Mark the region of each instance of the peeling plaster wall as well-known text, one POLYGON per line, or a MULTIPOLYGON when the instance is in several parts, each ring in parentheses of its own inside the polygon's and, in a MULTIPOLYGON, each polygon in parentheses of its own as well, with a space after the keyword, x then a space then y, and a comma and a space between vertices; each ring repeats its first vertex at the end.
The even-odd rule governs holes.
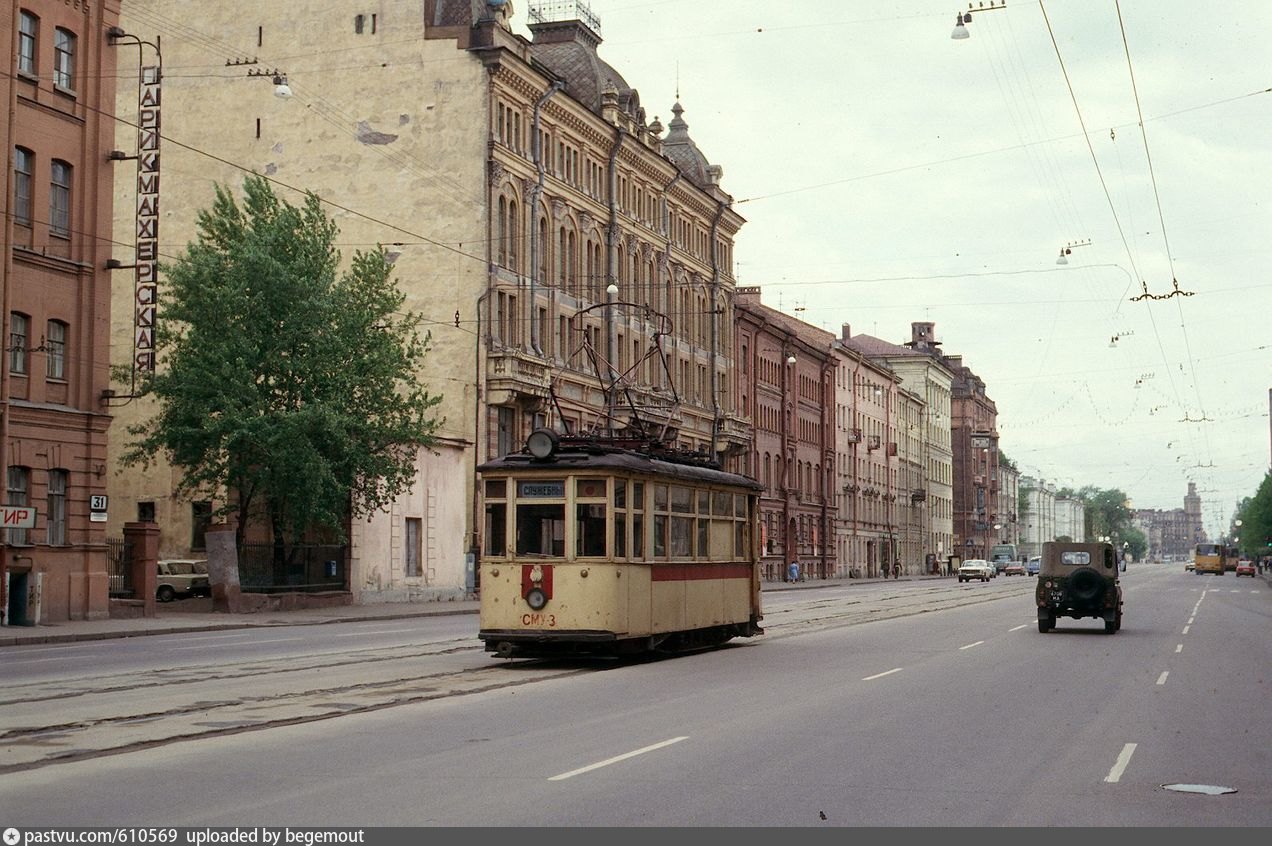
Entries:
MULTIPOLYGON (((144 40, 161 39, 164 65, 162 174, 159 249, 162 261, 172 261, 195 236, 196 213, 212 203, 216 182, 240 191, 245 170, 270 175, 280 196, 297 205, 304 197, 284 186, 311 191, 339 205, 326 208, 341 229, 337 244, 347 262, 355 251, 385 244, 395 255, 395 274, 407 298, 404 308, 424 315, 434 345, 420 379, 445 398, 437 413, 446 419, 440 434, 456 443, 474 437, 475 303, 485 284, 487 77, 480 61, 448 39, 424 39, 423 0, 378 0, 375 29, 355 33, 354 14, 346 5, 308 0, 270 6, 244 0, 192 4, 184 0, 152 0, 143 4, 124 4, 121 26, 144 40), (271 75, 248 77, 248 69, 286 73, 293 97, 275 98, 271 75)), ((148 471, 120 466, 128 426, 155 412, 144 397, 116 408, 109 456, 110 536, 120 534, 123 521, 136 519, 138 501, 154 501, 162 557, 190 554, 191 505, 172 498, 179 473, 161 460, 148 471)), ((422 481, 445 477, 447 501, 467 510, 472 497, 472 449, 440 459, 425 454, 419 467, 422 481)), ((388 541, 374 536, 390 529, 386 520, 359 527, 354 548, 361 574, 380 573, 377 592, 409 589, 393 579, 388 541)), ((112 361, 127 363, 132 347, 132 290, 127 273, 116 276, 111 313, 112 361)), ((136 147, 136 66, 121 60, 115 148, 131 152, 136 147)), ((115 230, 128 243, 136 192, 134 169, 124 164, 115 170, 115 230)), ((462 554, 457 565, 437 568, 437 586, 463 587, 462 554)), ((444 558, 453 559, 451 545, 467 545, 466 521, 451 528, 444 558)), ((127 246, 117 246, 112 254, 126 264, 134 259, 127 246)), ((400 518, 421 504, 411 499, 401 504, 400 518)), ((165 286, 161 276, 158 298, 161 321, 165 286)))

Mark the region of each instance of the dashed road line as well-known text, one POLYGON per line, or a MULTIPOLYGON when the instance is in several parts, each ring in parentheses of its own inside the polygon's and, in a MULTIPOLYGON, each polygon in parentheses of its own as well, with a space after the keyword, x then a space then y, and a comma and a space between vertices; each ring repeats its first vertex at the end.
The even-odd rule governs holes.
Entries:
POLYGON ((549 777, 550 781, 560 781, 644 754, 669 746, 687 739, 689 736, 679 736, 601 761, 564 773, 549 777))
POLYGON ((1105 783, 1117 783, 1122 775, 1125 771, 1138 744, 1132 743, 1125 744, 1114 765, 1104 779, 1105 783))
POLYGON ((1156 684, 1160 686, 1165 684, 1170 671, 1164 671, 1158 678, 1156 684))
POLYGON ((1175 650, 1176 654, 1182 652, 1183 646, 1183 644, 1178 644, 1175 650))
POLYGON ((898 668, 894 668, 887 671, 863 678, 862 681, 866 681, 873 680, 899 672, 903 669, 899 667, 898 668))
POLYGON ((1182 630, 1181 634, 1185 634, 1186 635, 1189 631, 1190 626, 1186 625, 1182 630))
POLYGON ((1025 624, 1009 629, 1009 632, 1013 632, 1018 630, 1023 629, 1028 627, 1028 624, 1025 624))
POLYGON ((982 644, 986 641, 981 640, 976 642, 959 647, 959 650, 966 650, 982 644))

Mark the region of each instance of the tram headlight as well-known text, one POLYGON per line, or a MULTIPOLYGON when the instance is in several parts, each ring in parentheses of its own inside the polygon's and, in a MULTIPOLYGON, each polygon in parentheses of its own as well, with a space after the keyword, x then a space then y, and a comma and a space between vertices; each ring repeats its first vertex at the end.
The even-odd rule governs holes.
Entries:
POLYGON ((525 598, 526 602, 533 610, 537 611, 542 609, 546 606, 548 599, 546 594, 540 587, 534 587, 526 593, 525 598))
POLYGON ((551 456, 556 450, 559 444, 559 439, 556 433, 549 429, 540 428, 533 431, 526 440, 526 447, 531 455, 538 459, 545 459, 551 456))

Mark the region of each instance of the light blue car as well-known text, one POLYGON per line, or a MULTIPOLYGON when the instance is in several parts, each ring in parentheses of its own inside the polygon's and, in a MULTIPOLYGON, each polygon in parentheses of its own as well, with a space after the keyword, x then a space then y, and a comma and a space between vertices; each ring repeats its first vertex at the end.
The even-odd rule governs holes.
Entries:
POLYGON ((1027 559, 1026 570, 1027 575, 1034 576, 1038 575, 1040 571, 1041 560, 1041 556, 1032 556, 1027 559))

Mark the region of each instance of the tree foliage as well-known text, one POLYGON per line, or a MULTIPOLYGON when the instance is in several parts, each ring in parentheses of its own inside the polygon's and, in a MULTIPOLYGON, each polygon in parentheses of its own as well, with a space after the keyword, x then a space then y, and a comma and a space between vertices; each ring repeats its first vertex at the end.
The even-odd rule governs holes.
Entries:
POLYGON ((187 496, 215 491, 234 498, 223 510, 236 513, 240 537, 255 507, 266 515, 277 546, 319 526, 342 538, 345 521, 384 508, 412 485, 418 449, 432 446, 440 420, 433 416, 440 397, 430 395, 414 378, 430 346, 418 315, 400 312, 405 298, 397 288, 383 250, 356 253, 343 273, 334 243, 338 230, 311 193, 298 208, 276 197, 265 178, 247 177, 241 206, 228 189, 217 185, 213 206, 199 213, 197 238, 175 262, 162 268, 166 279, 156 340, 160 363, 148 386, 158 403, 158 414, 134 426, 125 462, 148 464, 161 453, 182 472, 176 493, 187 496))
POLYGON ((1272 472, 1265 475, 1255 495, 1245 499, 1239 504, 1234 518, 1242 521, 1241 527, 1236 530, 1240 539, 1238 545, 1242 555, 1253 558, 1272 555, 1272 472))

